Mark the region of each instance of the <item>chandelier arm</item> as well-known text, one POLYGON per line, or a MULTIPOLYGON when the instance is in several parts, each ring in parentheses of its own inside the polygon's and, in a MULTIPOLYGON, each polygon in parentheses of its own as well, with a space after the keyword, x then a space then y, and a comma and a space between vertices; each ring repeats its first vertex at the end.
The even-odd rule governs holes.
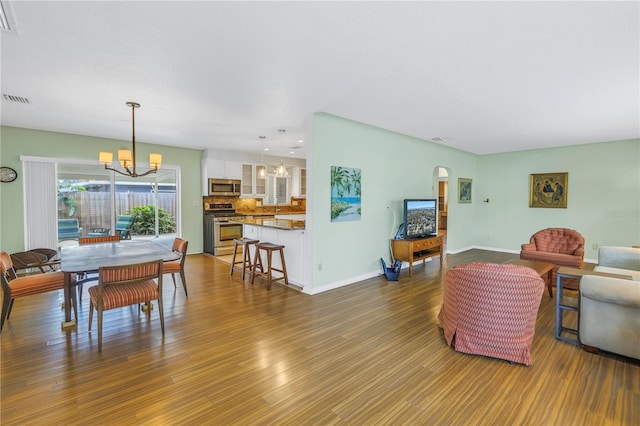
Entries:
POLYGON ((142 177, 152 173, 156 173, 157 169, 153 168, 155 169, 151 169, 144 173, 140 174, 136 174, 135 177, 142 177))
POLYGON ((120 174, 124 176, 132 176, 132 175, 127 168, 127 173, 126 173, 114 168, 108 167, 105 164, 105 170, 110 170, 120 174))

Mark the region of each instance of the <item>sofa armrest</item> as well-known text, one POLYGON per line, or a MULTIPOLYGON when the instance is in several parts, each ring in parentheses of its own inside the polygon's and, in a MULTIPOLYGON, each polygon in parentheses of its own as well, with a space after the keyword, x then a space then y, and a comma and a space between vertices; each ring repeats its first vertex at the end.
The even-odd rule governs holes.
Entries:
POLYGON ((584 257, 584 248, 585 247, 581 246, 574 251, 573 255, 575 256, 584 257))
POLYGON ((536 251, 536 247, 534 243, 527 243, 521 245, 521 250, 524 251, 536 251))
POLYGON ((628 247, 607 246, 603 246, 599 248, 598 257, 598 265, 622 269, 640 270, 640 249, 628 247))
POLYGON ((580 287, 581 298, 585 298, 604 303, 630 307, 636 309, 640 309, 640 283, 637 281, 608 277, 588 275, 581 278, 580 287))

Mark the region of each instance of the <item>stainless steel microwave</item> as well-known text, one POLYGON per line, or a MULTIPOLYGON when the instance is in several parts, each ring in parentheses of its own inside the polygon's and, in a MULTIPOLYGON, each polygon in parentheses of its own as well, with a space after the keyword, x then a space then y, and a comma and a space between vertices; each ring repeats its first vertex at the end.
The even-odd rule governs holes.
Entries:
POLYGON ((215 179, 211 178, 209 181, 209 196, 233 197, 241 195, 241 180, 237 179, 215 179))

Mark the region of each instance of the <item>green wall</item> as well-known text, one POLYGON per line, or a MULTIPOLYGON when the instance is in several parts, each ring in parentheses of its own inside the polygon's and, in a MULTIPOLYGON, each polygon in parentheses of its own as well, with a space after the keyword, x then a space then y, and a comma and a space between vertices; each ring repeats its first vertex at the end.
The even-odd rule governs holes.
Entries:
MULTIPOLYGON (((307 217, 307 226, 312 237, 310 267, 311 285, 304 290, 313 293, 373 276, 381 272, 380 258, 389 259, 389 238, 394 235, 402 220, 403 202, 405 198, 431 198, 434 194, 433 172, 436 167, 444 166, 450 169, 450 180, 456 180, 458 176, 476 180, 477 156, 430 142, 323 113, 313 116, 311 154, 307 160, 307 170, 311 177, 311 186, 307 201, 307 209, 312 211, 307 217), (361 169, 362 195, 362 216, 360 221, 344 222, 330 222, 330 170, 332 165, 361 169)), ((449 249, 474 245, 473 235, 465 231, 465 228, 454 228, 448 235, 449 249)), ((449 204, 449 218, 464 223, 474 220, 473 204, 449 204)))
MULTIPOLYGON (((358 281, 381 273, 379 258, 389 259, 389 240, 402 220, 402 199, 434 196, 434 169, 440 165, 449 171, 449 199, 447 251, 457 252, 476 247, 515 252, 535 231, 548 227, 568 227, 578 230, 586 239, 586 260, 596 260, 597 252, 593 245, 640 245, 640 139, 480 156, 324 113, 313 115, 310 129, 312 140, 307 160, 309 194, 307 198, 307 253, 305 257, 308 281, 304 292, 314 293, 358 281), (331 165, 358 168, 362 171, 362 219, 354 222, 330 222, 330 171, 331 165), (528 207, 529 173, 569 172, 568 209, 536 209, 528 207), (473 178, 473 204, 457 204, 457 177, 473 178)), ((123 141, 0 126, 0 164, 21 171, 20 155, 96 160, 99 150, 116 150, 123 141)), ((142 159, 152 150, 161 152, 165 163, 181 166, 182 188, 181 200, 183 237, 190 241, 190 253, 202 252, 201 185, 201 151, 140 143, 138 148, 142 159)), ((23 250, 23 221, 22 182, 21 174, 16 182, 0 184, 0 248, 10 252, 23 250)))
MULTIPOLYGON (((19 174, 18 179, 11 183, 0 183, 0 246, 3 251, 12 252, 24 250, 23 188, 21 155, 88 160, 97 160, 99 151, 115 151, 122 146, 128 146, 132 142, 52 132, 1 126, 0 131, 0 165, 14 168, 19 174)), ((138 158, 147 158, 151 151, 163 154, 163 164, 180 166, 182 189, 181 195, 182 237, 189 241, 189 252, 201 252, 203 244, 202 239, 201 155, 199 150, 147 144, 136 142, 138 158)))
POLYGON ((475 202, 477 218, 483 226, 477 229, 475 245, 519 251, 521 243, 527 242, 531 234, 540 229, 551 227, 563 227, 575 229, 585 237, 585 259, 597 260, 597 249, 594 245, 615 245, 628 246, 640 244, 640 139, 629 140, 480 156, 478 162, 478 171, 481 178, 477 183, 479 199, 490 198, 490 203, 475 202), (568 172, 567 208, 529 208, 529 173, 568 172))
POLYGON ((379 258, 389 259, 388 240, 402 220, 402 199, 433 196, 433 169, 441 165, 449 171, 449 198, 447 251, 453 253, 476 247, 516 253, 535 231, 549 227, 566 227, 578 230, 586 239, 585 259, 592 262, 598 258, 594 245, 640 245, 640 139, 480 156, 323 113, 313 116, 311 152, 307 160, 310 189, 307 201, 309 234, 313 236, 308 243, 308 274, 312 278, 304 290, 311 294, 371 277, 381 273, 379 258), (330 169, 332 165, 362 169, 362 219, 354 222, 330 222, 330 169), (529 208, 529 173, 569 172, 568 207, 564 209, 529 208), (458 177, 473 178, 473 203, 457 204, 457 181, 458 177), (391 210, 395 211, 396 218, 394 226, 391 210))

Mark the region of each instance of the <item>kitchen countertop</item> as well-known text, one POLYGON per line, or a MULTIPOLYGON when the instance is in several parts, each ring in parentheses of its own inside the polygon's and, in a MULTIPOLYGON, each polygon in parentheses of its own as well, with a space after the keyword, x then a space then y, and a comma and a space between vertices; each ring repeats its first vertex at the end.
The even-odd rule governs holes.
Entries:
POLYGON ((238 218, 230 220, 230 221, 243 224, 250 225, 267 227, 280 229, 285 230, 305 230, 305 221, 303 220, 276 219, 272 218, 255 218, 251 219, 245 218, 238 218))

